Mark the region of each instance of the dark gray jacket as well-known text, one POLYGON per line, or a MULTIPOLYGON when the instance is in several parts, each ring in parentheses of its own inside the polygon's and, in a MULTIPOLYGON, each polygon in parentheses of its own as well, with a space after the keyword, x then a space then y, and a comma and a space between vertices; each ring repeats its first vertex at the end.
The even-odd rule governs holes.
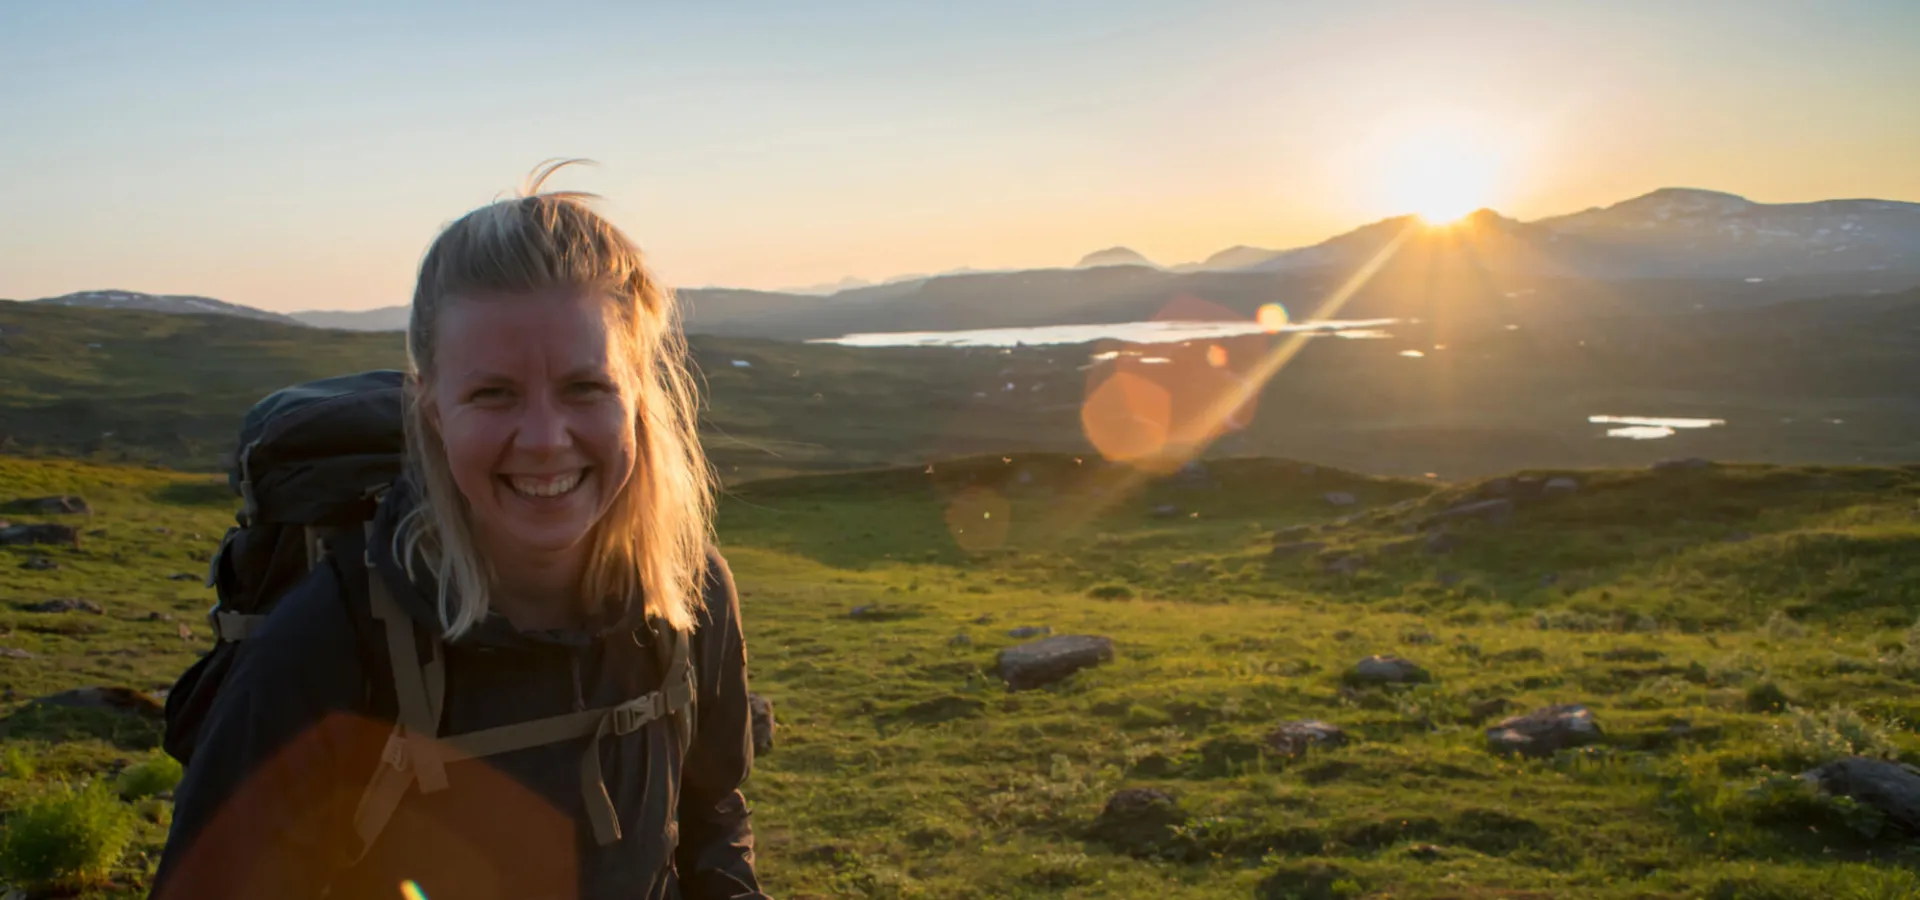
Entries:
MULTIPOLYGON (((682 766, 672 726, 664 720, 600 742, 601 771, 625 836, 607 847, 596 842, 581 792, 583 738, 447 765, 449 790, 410 794, 363 857, 351 822, 392 726, 391 684, 381 630, 367 618, 366 568, 353 561, 323 564, 277 605, 261 631, 245 642, 214 706, 175 799, 173 825, 151 895, 160 899, 400 897, 409 880, 430 900, 545 898, 560 900, 759 898, 748 810, 739 789, 753 763, 744 646, 732 574, 718 551, 710 549, 704 600, 689 650, 697 680, 695 737, 682 766)), ((449 735, 620 703, 658 687, 660 667, 633 617, 581 631, 521 632, 497 614, 446 647, 446 693, 440 734, 449 735)), ((411 584, 389 550, 395 523, 413 498, 404 481, 382 501, 372 538, 374 568, 425 634, 436 631, 435 586, 411 584)))

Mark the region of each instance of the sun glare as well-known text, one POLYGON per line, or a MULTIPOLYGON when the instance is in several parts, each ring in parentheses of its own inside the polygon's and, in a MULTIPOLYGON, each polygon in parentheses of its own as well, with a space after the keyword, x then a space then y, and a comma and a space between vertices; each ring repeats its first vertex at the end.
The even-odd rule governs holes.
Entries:
POLYGON ((1381 202, 1401 213, 1412 213, 1431 225, 1450 224, 1490 204, 1500 169, 1499 155, 1493 147, 1461 128, 1431 127, 1403 135, 1387 147, 1378 163, 1377 182, 1381 202))

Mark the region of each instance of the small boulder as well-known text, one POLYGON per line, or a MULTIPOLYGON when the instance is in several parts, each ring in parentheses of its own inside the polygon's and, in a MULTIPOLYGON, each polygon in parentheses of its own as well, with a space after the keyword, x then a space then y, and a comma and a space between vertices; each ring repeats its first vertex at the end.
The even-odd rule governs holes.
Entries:
POLYGON ((27 612, 47 613, 83 612, 98 615, 104 614, 104 608, 95 601, 79 598, 54 598, 42 602, 22 605, 18 607, 27 612))
POLYGON ((1079 670, 1114 659, 1113 641, 1105 636, 1083 635, 1058 635, 1004 649, 998 655, 996 664, 998 673, 1012 691, 1040 687, 1061 681, 1079 670))
POLYGON ((1024 639, 1047 636, 1051 634, 1051 627, 1043 625, 1023 626, 1010 629, 1007 633, 1010 638, 1024 639))
POLYGON ((1490 750, 1502 753, 1515 753, 1528 756, 1549 756, 1559 750, 1594 743, 1601 738, 1602 732, 1590 709, 1580 704, 1562 704, 1507 718, 1487 729, 1490 750))
POLYGON ((79 688, 40 698, 32 702, 36 705, 88 709, 102 709, 131 714, 155 720, 164 719, 164 709, 161 703, 152 696, 130 688, 120 687, 96 687, 79 688))
POLYGON ((34 658, 33 654, 23 649, 8 647, 0 647, 0 658, 14 659, 19 660, 29 660, 34 658))
POLYGON ((1557 477, 1546 481, 1544 488, 1545 492, 1549 494, 1563 495, 1575 493, 1579 490, 1579 481, 1569 477, 1557 477))
POLYGON ((1297 720, 1282 723, 1266 736, 1266 743, 1277 754, 1288 757, 1297 757, 1312 749, 1330 748, 1342 746, 1349 741, 1345 732, 1337 726, 1318 720, 1297 720))
POLYGON ((1177 799, 1166 791, 1154 788, 1124 788, 1113 794, 1090 829, 1091 836, 1118 851, 1144 857, 1156 855, 1173 835, 1175 827, 1185 823, 1186 817, 1179 807, 1177 799))
POLYGON ((766 755, 773 748, 776 723, 773 706, 770 700, 756 693, 749 692, 748 697, 753 747, 756 756, 766 755))
POLYGON ((70 526, 51 523, 23 523, 9 525, 0 529, 0 545, 54 544, 78 547, 80 534, 78 530, 70 526))
POLYGON ((1649 468, 1656 472, 1689 471, 1710 468, 1713 464, 1710 460, 1696 457, 1665 459, 1654 462, 1649 468))
POLYGON ((19 567, 26 570, 35 571, 46 571, 58 569, 58 564, 50 558, 42 556, 33 556, 21 563, 19 567))
POLYGON ((1873 758, 1855 756, 1832 761, 1799 776, 1827 793, 1851 797, 1857 802, 1879 809, 1888 820, 1911 834, 1920 834, 1920 768, 1873 758))
POLYGON ((1425 682, 1431 680, 1430 674, 1413 662, 1391 655, 1374 655, 1360 660, 1349 674, 1348 679, 1353 682, 1363 684, 1389 684, 1425 682))
POLYGON ((74 514, 91 514, 91 508, 82 497, 71 495, 32 498, 24 498, 11 501, 1 508, 9 512, 20 512, 43 515, 74 514))
POLYGON ((1332 505, 1342 507, 1355 505, 1358 501, 1354 494, 1346 492, 1328 492, 1323 495, 1326 502, 1332 505))

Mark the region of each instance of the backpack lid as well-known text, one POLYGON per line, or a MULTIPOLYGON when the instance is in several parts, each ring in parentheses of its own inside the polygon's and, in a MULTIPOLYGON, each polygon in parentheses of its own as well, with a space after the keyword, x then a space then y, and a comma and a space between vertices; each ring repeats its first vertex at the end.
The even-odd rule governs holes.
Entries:
POLYGON ((347 524, 362 520, 370 513, 369 497, 398 474, 405 445, 403 413, 405 373, 395 370, 374 370, 304 383, 279 390, 254 405, 244 419, 234 466, 229 472, 229 486, 244 499, 243 520, 307 524, 347 524))

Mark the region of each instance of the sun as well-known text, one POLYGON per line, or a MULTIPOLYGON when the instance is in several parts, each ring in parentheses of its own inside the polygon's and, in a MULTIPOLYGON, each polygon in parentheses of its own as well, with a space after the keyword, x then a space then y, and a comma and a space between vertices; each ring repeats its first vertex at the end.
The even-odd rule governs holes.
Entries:
POLYGON ((1416 215, 1430 225, 1446 225, 1490 204, 1502 169, 1501 155, 1496 148, 1462 127, 1431 126, 1401 135, 1385 148, 1373 174, 1381 202, 1395 210, 1416 215))

